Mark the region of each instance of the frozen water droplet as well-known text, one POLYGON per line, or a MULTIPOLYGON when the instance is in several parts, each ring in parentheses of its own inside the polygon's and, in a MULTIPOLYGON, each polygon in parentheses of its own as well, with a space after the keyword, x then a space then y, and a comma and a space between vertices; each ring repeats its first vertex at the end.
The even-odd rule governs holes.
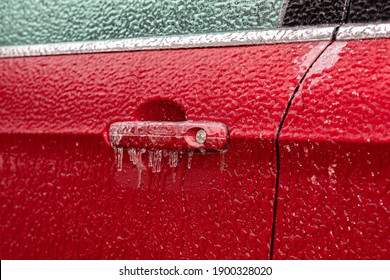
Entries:
POLYGON ((336 174, 335 173, 335 169, 337 166, 337 164, 332 164, 332 165, 328 167, 328 174, 330 179, 330 183, 332 184, 336 184, 337 182, 336 174))
POLYGON ((187 168, 190 169, 191 169, 192 160, 194 153, 194 151, 193 150, 189 150, 188 153, 188 157, 187 168))
POLYGON ((311 183, 315 185, 319 185, 317 181, 317 179, 315 175, 313 175, 310 179, 311 183))
POLYGON ((328 174, 331 178, 335 173, 334 167, 337 165, 333 164, 332 165, 328 167, 328 174))
POLYGON ((203 155, 205 155, 206 154, 206 150, 205 150, 201 148, 199 148, 200 153, 203 155))
POLYGON ((307 147, 304 147, 304 151, 305 157, 309 157, 309 151, 307 147))

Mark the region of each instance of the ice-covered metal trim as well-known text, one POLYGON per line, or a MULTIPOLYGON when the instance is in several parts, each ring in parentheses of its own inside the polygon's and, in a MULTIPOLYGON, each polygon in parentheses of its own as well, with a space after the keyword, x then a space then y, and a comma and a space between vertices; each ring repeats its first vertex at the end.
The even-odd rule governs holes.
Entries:
POLYGON ((357 24, 351 25, 344 25, 339 28, 337 36, 337 40, 348 40, 365 39, 386 38, 390 38, 390 23, 384 23, 380 24, 375 24, 355 25, 357 24))
POLYGON ((325 27, 287 28, 283 28, 268 30, 230 32, 203 34, 137 38, 129 39, 96 41, 72 42, 34 45, 14 46, 6 46, 0 47, 0 57, 13 57, 36 56, 89 53, 114 52, 152 50, 191 48, 220 47, 254 45, 317 41, 330 41, 334 30, 336 26, 327 26, 325 27))

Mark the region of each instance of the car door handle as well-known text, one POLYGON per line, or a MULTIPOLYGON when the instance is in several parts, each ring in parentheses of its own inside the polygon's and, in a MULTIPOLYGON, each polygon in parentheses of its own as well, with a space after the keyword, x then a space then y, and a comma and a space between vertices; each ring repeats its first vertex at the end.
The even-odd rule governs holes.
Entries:
POLYGON ((169 122, 141 121, 136 121, 132 122, 115 122, 110 125, 108 133, 108 138, 110 145, 114 148, 135 148, 158 149, 192 150, 198 149, 203 152, 206 151, 223 151, 228 148, 229 136, 228 128, 225 124, 217 122, 197 121, 169 122))

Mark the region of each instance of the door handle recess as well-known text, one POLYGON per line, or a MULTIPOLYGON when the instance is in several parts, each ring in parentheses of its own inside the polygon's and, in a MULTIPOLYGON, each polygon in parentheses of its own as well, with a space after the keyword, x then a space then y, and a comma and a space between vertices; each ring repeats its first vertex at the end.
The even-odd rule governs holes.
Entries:
POLYGON ((110 125, 108 133, 108 138, 111 146, 115 148, 135 148, 158 149, 190 150, 194 150, 198 149, 202 151, 222 151, 227 149, 229 140, 229 134, 228 127, 221 123, 216 122, 196 121, 170 122, 137 121, 133 122, 116 122, 110 125))

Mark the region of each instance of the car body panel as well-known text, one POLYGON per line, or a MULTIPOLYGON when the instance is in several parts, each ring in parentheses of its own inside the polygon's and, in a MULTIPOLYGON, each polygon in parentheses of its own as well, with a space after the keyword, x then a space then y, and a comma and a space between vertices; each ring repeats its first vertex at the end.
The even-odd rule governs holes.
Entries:
POLYGON ((7 73, 1 80, 0 168, 3 208, 1 219, 1 258, 64 259, 178 259, 269 259, 273 217, 276 170, 275 137, 288 102, 300 80, 318 55, 325 49, 329 42, 303 43, 221 48, 91 54, 0 59, 1 73, 7 73), (103 141, 110 123, 121 121, 138 121, 180 121, 185 120, 222 122, 229 127, 230 141, 227 152, 195 153, 192 158, 188 153, 179 154, 178 166, 171 168, 163 156, 161 173, 153 173, 147 162, 148 153, 143 154, 143 165, 133 165, 125 153, 120 171, 114 159, 114 150, 103 141))
POLYGON ((280 167, 277 220, 276 226, 274 258, 281 259, 389 259, 390 179, 390 102, 388 97, 390 92, 390 62, 388 56, 390 49, 390 40, 386 39, 372 40, 338 41, 331 44, 311 68, 295 97, 279 137, 280 167))

